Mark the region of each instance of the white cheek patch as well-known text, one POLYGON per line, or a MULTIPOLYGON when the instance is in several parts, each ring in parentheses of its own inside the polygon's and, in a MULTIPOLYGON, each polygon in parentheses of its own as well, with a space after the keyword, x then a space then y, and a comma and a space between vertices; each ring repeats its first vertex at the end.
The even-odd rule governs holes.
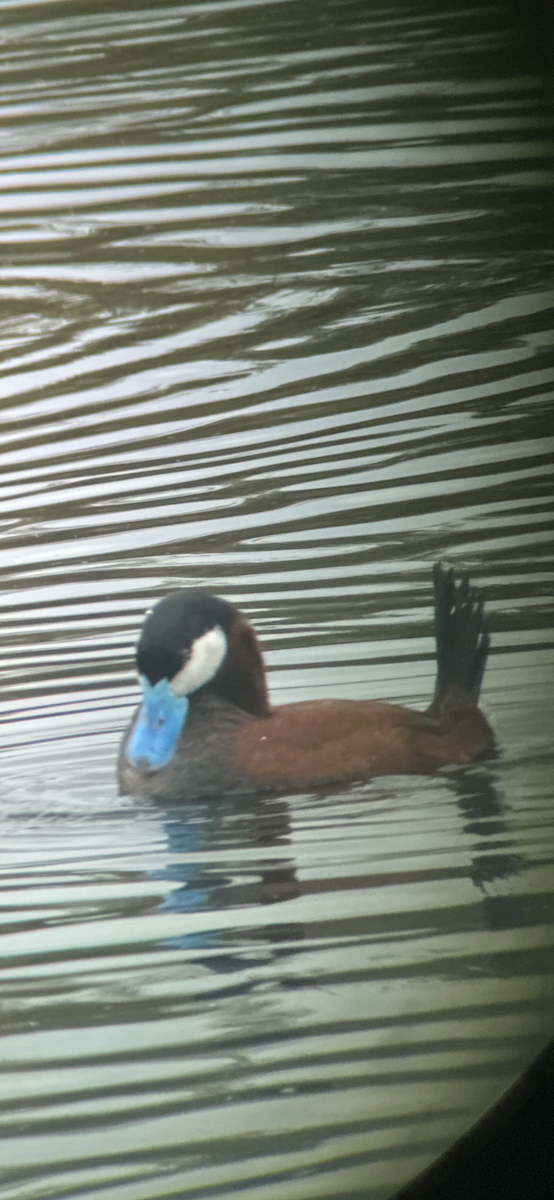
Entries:
POLYGON ((218 625, 198 638, 193 642, 190 655, 185 664, 170 681, 170 687, 177 695, 185 696, 194 692, 214 678, 225 657, 227 650, 227 639, 222 629, 218 625))

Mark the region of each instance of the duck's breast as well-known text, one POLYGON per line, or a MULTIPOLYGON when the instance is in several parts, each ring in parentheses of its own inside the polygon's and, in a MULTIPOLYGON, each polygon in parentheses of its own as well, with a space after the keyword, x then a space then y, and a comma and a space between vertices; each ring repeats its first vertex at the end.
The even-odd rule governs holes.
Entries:
POLYGON ((222 792, 242 783, 234 765, 234 740, 240 727, 251 718, 232 705, 213 697, 207 696, 192 702, 173 757, 164 768, 154 771, 143 770, 131 764, 126 757, 126 750, 140 710, 136 710, 121 742, 118 760, 118 780, 120 793, 183 800, 187 800, 222 792))

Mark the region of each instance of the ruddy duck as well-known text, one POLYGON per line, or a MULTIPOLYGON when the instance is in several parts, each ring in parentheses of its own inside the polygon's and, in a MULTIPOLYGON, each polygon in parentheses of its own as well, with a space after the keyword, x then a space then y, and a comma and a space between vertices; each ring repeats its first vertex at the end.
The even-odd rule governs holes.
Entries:
POLYGON ((147 616, 137 646, 136 658, 143 699, 122 739, 118 764, 120 792, 187 800, 237 788, 271 790, 366 778, 386 774, 431 774, 444 765, 466 763, 490 753, 494 744, 492 730, 477 704, 489 647, 481 594, 472 589, 465 575, 458 580, 438 563, 434 569, 437 675, 433 701, 424 713, 384 701, 328 699, 292 703, 273 708, 269 703, 264 662, 254 630, 233 604, 197 589, 182 589, 163 598, 147 616))

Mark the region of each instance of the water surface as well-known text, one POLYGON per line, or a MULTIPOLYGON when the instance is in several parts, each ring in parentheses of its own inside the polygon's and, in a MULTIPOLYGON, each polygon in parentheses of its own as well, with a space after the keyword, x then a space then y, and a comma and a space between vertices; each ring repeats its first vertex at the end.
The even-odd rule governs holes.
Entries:
POLYGON ((389 1198, 493 1103, 551 1036, 554 824, 552 812, 552 157, 549 95, 523 29, 508 21, 504 5, 470 6, 290 2, 57 6, 6 4, 0 58, 3 105, 0 187, 2 770, 0 797, 2 900, 2 1200, 161 1200, 166 1197, 389 1198), (430 567, 440 557, 464 568, 486 590, 493 642, 483 701, 500 743, 496 761, 429 779, 390 778, 297 794, 164 808, 117 796, 114 773, 117 743, 137 697, 131 652, 145 608, 174 586, 206 586, 243 607, 263 640, 274 703, 321 696, 379 697, 425 707, 434 686, 430 567))

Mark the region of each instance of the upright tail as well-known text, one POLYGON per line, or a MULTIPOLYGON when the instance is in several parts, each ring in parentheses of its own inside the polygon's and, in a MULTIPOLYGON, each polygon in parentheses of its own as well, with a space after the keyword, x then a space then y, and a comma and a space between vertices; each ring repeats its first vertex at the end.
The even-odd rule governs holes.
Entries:
POLYGON ((428 710, 429 715, 440 716, 462 709, 476 708, 490 645, 490 638, 485 619, 483 593, 471 588, 467 574, 457 580, 453 570, 436 563, 433 569, 435 617, 435 631, 437 654, 437 675, 433 700, 428 710))

